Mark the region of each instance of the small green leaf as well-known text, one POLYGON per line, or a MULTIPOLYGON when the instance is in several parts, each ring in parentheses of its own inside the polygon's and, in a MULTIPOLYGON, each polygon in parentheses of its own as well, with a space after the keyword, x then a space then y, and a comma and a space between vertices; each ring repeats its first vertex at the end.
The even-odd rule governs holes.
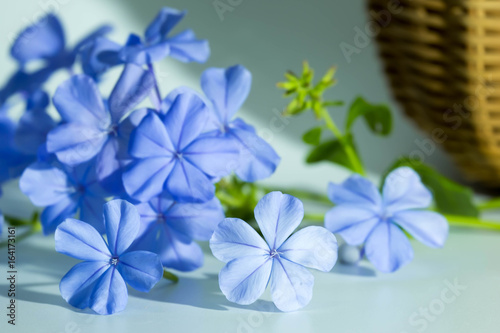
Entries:
POLYGON ((392 117, 389 107, 383 104, 371 104, 365 101, 362 97, 358 97, 351 105, 346 123, 346 131, 350 132, 355 121, 358 117, 362 116, 373 133, 384 136, 389 134, 392 129, 392 117))
POLYGON ((343 106, 344 104, 344 102, 342 101, 336 100, 338 101, 327 101, 323 102, 323 106, 326 107, 334 107, 343 106))
MULTIPOLYGON (((352 164, 351 161, 345 151, 344 143, 336 139, 333 139, 322 143, 312 149, 309 154, 306 160, 307 163, 311 164, 323 161, 328 161, 345 167, 355 172, 355 168, 352 164)), ((347 136, 345 140, 354 147, 351 136, 347 136)))
POLYGON ((419 161, 406 158, 401 158, 391 167, 387 173, 399 167, 406 166, 410 167, 416 171, 420 176, 423 183, 432 191, 437 210, 444 214, 479 217, 479 212, 473 201, 473 193, 471 189, 450 180, 429 166, 419 161))
POLYGON ((320 142, 321 137, 322 129, 321 127, 315 127, 305 133, 302 138, 305 143, 312 145, 318 145, 320 142))

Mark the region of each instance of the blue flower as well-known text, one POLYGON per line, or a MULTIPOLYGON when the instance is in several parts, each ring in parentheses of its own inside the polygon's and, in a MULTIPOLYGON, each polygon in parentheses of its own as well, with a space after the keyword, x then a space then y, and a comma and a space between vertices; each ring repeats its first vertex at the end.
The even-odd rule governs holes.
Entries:
POLYGON ((67 218, 72 217, 79 211, 79 218, 93 225, 99 232, 104 233, 104 229, 101 218, 103 205, 109 195, 101 186, 95 174, 95 166, 93 161, 73 167, 64 166, 59 163, 50 161, 39 161, 29 166, 23 173, 20 180, 20 190, 37 206, 46 207, 41 214, 41 222, 44 234, 49 234, 55 231, 56 227, 67 218))
POLYGON ((104 222, 108 243, 103 239, 97 230, 87 223, 73 219, 68 219, 57 228, 55 235, 55 245, 56 251, 83 261, 72 268, 62 279, 60 283, 60 291, 62 296, 70 305, 82 309, 89 307, 97 313, 103 315, 107 315, 122 311, 126 306, 128 295, 126 283, 138 291, 147 292, 162 278, 163 270, 160 260, 156 254, 146 251, 130 251, 129 247, 133 242, 140 228, 140 218, 135 206, 123 200, 113 200, 104 205, 104 222))
POLYGON ((27 99, 27 110, 21 117, 15 131, 14 140, 17 149, 24 154, 36 156, 37 153, 41 145, 45 144, 48 132, 56 126, 56 123, 50 115, 45 111, 49 103, 49 98, 46 92, 40 91, 36 91, 27 99))
POLYGON ((79 42, 71 49, 67 49, 64 32, 61 24, 58 18, 52 14, 48 14, 39 21, 23 30, 18 36, 11 47, 11 55, 20 64, 20 69, 9 79, 4 88, 0 90, 0 104, 2 104, 11 96, 17 93, 23 93, 26 97, 33 92, 39 90, 41 87, 54 72, 62 68, 71 69, 75 61, 76 56, 82 47, 94 39, 107 33, 112 29, 108 26, 102 26, 79 42), (34 61, 43 61, 43 66, 38 70, 31 72, 25 71, 25 66, 34 61))
POLYGON ((337 260, 337 242, 335 236, 324 228, 315 226, 307 227, 291 235, 303 219, 304 213, 302 202, 294 197, 280 192, 271 192, 260 200, 255 209, 255 218, 264 237, 265 242, 254 229, 244 221, 234 218, 227 218, 219 224, 210 241, 211 250, 216 258, 227 263, 219 275, 219 284, 222 291, 229 301, 244 305, 254 303, 262 294, 270 282, 272 298, 276 306, 283 311, 294 311, 307 305, 311 299, 314 281, 314 277, 304 266, 327 272, 331 270, 337 260))
POLYGON ((201 98, 191 91, 186 90, 176 95, 165 115, 160 115, 155 112, 150 112, 132 133, 129 144, 129 154, 136 159, 127 168, 123 175, 123 182, 126 192, 133 198, 142 202, 148 201, 166 190, 176 202, 202 203, 212 199, 215 193, 214 178, 224 176, 231 172, 230 163, 238 158, 238 149, 225 140, 208 135, 203 134, 209 116, 207 107, 201 98))
POLYGON ((111 184, 110 189, 114 192, 119 192, 121 188, 121 171, 124 166, 120 157, 120 153, 126 150, 130 132, 130 122, 126 121, 129 111, 146 97, 154 84, 154 79, 150 73, 135 65, 128 65, 124 69, 110 96, 106 107, 94 82, 90 77, 83 75, 74 76, 60 85, 55 93, 53 101, 64 122, 49 133, 47 140, 47 151, 55 154, 62 163, 72 166, 82 163, 96 157, 97 176, 101 180, 107 180, 107 184, 111 184))
POLYGON ((172 200, 168 194, 164 193, 146 203, 141 203, 136 206, 141 217, 141 229, 136 241, 132 247, 133 249, 153 251, 160 256, 163 266, 182 271, 191 271, 203 266, 203 253, 200 247, 194 240, 209 240, 218 223, 224 219, 224 213, 220 202, 215 198, 205 203, 200 204, 178 203, 172 200))
POLYGON ((239 110, 246 99, 250 91, 252 78, 250 73, 244 66, 237 65, 226 69, 220 68, 209 68, 202 74, 201 81, 201 86, 206 95, 212 103, 213 110, 211 120, 211 124, 214 128, 218 136, 222 137, 228 141, 232 141, 240 148, 240 158, 235 165, 235 172, 241 180, 248 182, 252 182, 269 177, 275 170, 280 161, 280 158, 271 146, 256 134, 255 129, 239 118, 232 120, 233 116, 239 110))
POLYGON ((164 7, 160 11, 155 18, 146 29, 144 39, 134 34, 130 35, 126 43, 123 47, 116 43, 105 38, 98 38, 88 45, 86 49, 82 50, 82 55, 83 69, 86 74, 98 79, 109 67, 125 63, 134 63, 138 65, 151 64, 169 56, 183 62, 194 62, 203 63, 208 59, 210 52, 208 41, 196 39, 194 32, 190 29, 185 30, 174 36, 168 37, 171 31, 182 19, 185 15, 187 11, 179 11, 175 9, 164 7))
POLYGON ((325 227, 332 232, 337 233, 350 245, 359 245, 365 243, 364 253, 377 269, 383 272, 394 272, 413 259, 413 250, 409 241, 402 228, 417 240, 428 246, 436 248, 444 246, 448 233, 448 224, 445 218, 440 214, 424 210, 431 204, 432 194, 422 183, 417 173, 409 167, 401 167, 387 175, 381 196, 375 185, 368 180, 358 175, 351 176, 340 185, 330 183, 328 191, 329 198, 336 204, 325 216, 325 227))

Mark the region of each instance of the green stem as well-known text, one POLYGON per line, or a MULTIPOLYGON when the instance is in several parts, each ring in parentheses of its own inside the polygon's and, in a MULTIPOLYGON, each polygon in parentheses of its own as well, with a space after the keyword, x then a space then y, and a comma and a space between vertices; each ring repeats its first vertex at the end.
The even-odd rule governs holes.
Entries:
POLYGON ((267 193, 274 191, 280 191, 287 194, 300 198, 302 200, 307 200, 312 202, 324 204, 329 206, 333 205, 329 198, 325 195, 307 190, 299 189, 290 189, 275 187, 271 187, 273 188, 262 186, 258 187, 267 193))
POLYGON ((346 141, 345 137, 338 128, 335 124, 328 111, 326 108, 321 108, 321 116, 324 120, 327 127, 337 138, 339 140, 343 143, 342 145, 353 167, 355 172, 361 175, 366 175, 365 171, 359 158, 357 154, 350 143, 346 141))
POLYGON ((494 198, 492 199, 482 203, 478 204, 477 207, 480 210, 485 210, 496 209, 500 208, 500 198, 494 198))
POLYGON ((175 283, 177 283, 179 280, 178 276, 170 272, 165 269, 164 268, 163 274, 163 278, 164 278, 171 281, 175 283))

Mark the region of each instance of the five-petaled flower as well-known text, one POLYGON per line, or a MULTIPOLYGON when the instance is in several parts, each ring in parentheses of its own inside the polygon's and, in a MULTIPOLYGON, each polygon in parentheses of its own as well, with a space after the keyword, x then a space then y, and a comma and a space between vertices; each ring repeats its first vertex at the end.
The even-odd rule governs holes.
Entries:
POLYGON ((215 198, 202 204, 180 203, 173 201, 169 194, 165 192, 163 194, 152 199, 148 202, 136 205, 141 217, 141 228, 137 239, 132 246, 133 249, 153 251, 159 255, 164 267, 171 268, 181 271, 191 271, 202 266, 204 257, 201 247, 193 240, 209 240, 219 222, 224 219, 224 212, 220 202, 215 198))
POLYGON ((375 185, 368 180, 355 174, 339 185, 329 183, 328 194, 332 202, 336 204, 325 216, 325 227, 331 231, 340 234, 349 245, 359 245, 365 243, 364 253, 377 269, 383 272, 393 272, 412 260, 413 256, 413 250, 409 241, 402 228, 419 241, 430 247, 443 247, 448 234, 448 224, 445 218, 440 214, 422 209, 429 207, 432 201, 432 194, 422 183, 419 176, 412 168, 402 167, 391 172, 386 178, 381 195, 375 185))
POLYGON ((97 313, 105 315, 122 311, 126 307, 128 295, 126 283, 136 290, 147 292, 162 278, 163 268, 160 260, 156 254, 148 251, 130 251, 129 247, 135 239, 140 227, 140 218, 136 208, 125 200, 113 200, 104 205, 104 222, 107 236, 108 244, 92 226, 84 222, 73 219, 68 219, 57 228, 55 235, 56 251, 84 261, 74 266, 62 279, 60 283, 60 291, 62 296, 70 305, 82 309, 89 307, 97 313))
POLYGON ((228 264, 219 273, 219 284, 222 291, 229 301, 244 305, 253 303, 262 295, 269 282, 274 303, 281 311, 294 311, 307 305, 311 299, 314 281, 314 277, 304 266, 327 272, 331 270, 337 260, 337 242, 335 236, 324 228, 315 226, 307 227, 290 236, 302 221, 304 214, 302 202, 295 197, 279 192, 271 192, 260 200, 255 209, 255 218, 265 239, 265 242, 252 227, 242 220, 235 218, 227 218, 219 224, 210 241, 210 247, 215 257, 228 264))

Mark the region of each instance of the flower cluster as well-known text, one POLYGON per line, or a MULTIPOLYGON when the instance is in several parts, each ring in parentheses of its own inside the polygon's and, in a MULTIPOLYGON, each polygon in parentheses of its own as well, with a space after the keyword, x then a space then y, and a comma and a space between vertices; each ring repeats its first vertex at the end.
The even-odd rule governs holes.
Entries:
POLYGON ((153 65, 168 56, 183 62, 206 62, 210 53, 207 40, 198 40, 190 29, 171 37, 170 32, 184 18, 185 12, 163 7, 147 28, 143 38, 132 33, 124 45, 117 44, 103 35, 111 29, 105 25, 69 50, 65 45, 63 29, 57 17, 51 14, 21 33, 14 43, 11 53, 21 68, 11 77, 0 91, 0 182, 20 176, 20 189, 36 205, 44 208, 40 218, 45 235, 56 232, 56 250, 87 261, 72 269, 60 284, 63 297, 71 304, 80 308, 90 307, 98 313, 107 314, 122 310, 126 302, 125 281, 138 290, 149 290, 156 281, 146 279, 131 271, 132 266, 138 271, 154 270, 155 279, 158 274, 156 260, 146 260, 149 255, 136 255, 146 251, 154 253, 161 266, 187 272, 199 268, 203 262, 203 254, 195 240, 208 240, 219 222, 224 219, 224 210, 215 195, 215 185, 221 178, 234 173, 244 181, 251 182, 269 177, 275 170, 280 160, 273 148, 258 136, 252 126, 234 116, 246 100, 251 88, 251 73, 242 66, 206 69, 201 78, 203 95, 188 87, 178 87, 162 98, 153 65), (60 84, 51 98, 43 89, 43 85, 58 69, 66 69, 71 77, 60 84), (99 85, 109 68, 121 65, 121 73, 109 95, 102 94, 99 85), (25 111, 17 122, 7 112, 16 101, 18 96, 26 102, 25 111), (36 72, 27 73, 25 65, 34 60, 43 61, 44 67, 36 72), (125 245, 116 250, 113 232, 125 227, 122 237, 125 245), (46 112, 52 103, 60 118, 56 120, 46 112), (109 244, 107 250, 101 239, 97 234, 106 234, 109 244), (80 63, 83 73, 75 74, 74 63, 80 63), (88 251, 88 247, 98 249, 93 254, 88 251))

